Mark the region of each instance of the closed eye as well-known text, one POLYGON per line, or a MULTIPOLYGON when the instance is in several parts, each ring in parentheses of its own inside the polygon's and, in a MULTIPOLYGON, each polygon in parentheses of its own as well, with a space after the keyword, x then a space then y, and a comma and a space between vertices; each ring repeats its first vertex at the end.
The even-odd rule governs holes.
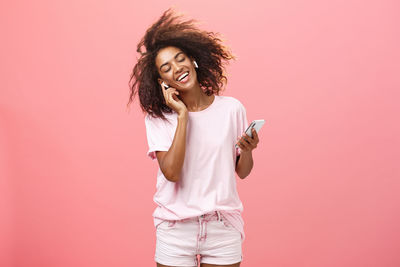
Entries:
MULTIPOLYGON (((183 59, 178 60, 178 62, 183 62, 185 59, 185 57, 181 58, 183 59)), ((163 72, 167 72, 172 68, 168 68, 168 69, 163 72)))

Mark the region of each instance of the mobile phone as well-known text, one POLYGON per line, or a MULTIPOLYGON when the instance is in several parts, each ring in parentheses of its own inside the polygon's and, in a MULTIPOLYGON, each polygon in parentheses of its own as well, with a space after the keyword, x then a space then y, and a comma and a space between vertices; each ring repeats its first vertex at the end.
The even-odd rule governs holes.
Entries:
MULTIPOLYGON (((263 125, 264 125, 265 121, 266 120, 261 119, 259 120, 253 120, 245 131, 246 134, 250 137, 252 137, 252 128, 254 128, 256 130, 257 134, 263 125)), ((235 146, 236 148, 240 148, 239 147, 236 143, 235 146)))
POLYGON ((163 80, 162 84, 164 87, 164 89, 167 89, 171 86, 168 86, 163 80))

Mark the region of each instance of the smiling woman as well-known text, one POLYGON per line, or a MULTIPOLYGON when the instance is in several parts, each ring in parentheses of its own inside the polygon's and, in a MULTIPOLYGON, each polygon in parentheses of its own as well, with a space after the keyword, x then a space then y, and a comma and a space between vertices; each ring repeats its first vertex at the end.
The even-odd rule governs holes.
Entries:
MULTIPOLYGON (((188 80, 195 79, 194 74, 199 85, 206 95, 210 96, 214 94, 218 94, 221 89, 225 85, 227 80, 223 64, 236 58, 223 43, 218 33, 210 32, 198 29, 195 25, 195 20, 182 21, 182 15, 174 15, 171 9, 167 9, 162 15, 146 32, 145 36, 141 40, 137 46, 137 50, 141 55, 133 70, 129 81, 130 91, 130 97, 127 105, 129 106, 137 94, 139 95, 140 103, 142 110, 152 116, 165 119, 163 113, 172 113, 173 109, 166 104, 160 87, 159 78, 164 75, 171 73, 171 68, 175 66, 180 62, 188 63, 194 61, 193 66, 197 65, 202 67, 196 69, 196 72, 189 72, 188 80), (168 54, 160 56, 159 51, 168 47, 174 47, 178 49, 168 54), (156 60, 157 54, 160 65, 156 66, 156 60), (143 45, 147 51, 142 52, 143 45)), ((176 76, 169 76, 168 82, 176 82, 176 76)), ((174 84, 179 88, 179 83, 174 84)))
POLYGON ((242 243, 245 237, 242 216, 243 206, 237 191, 235 171, 242 180, 250 173, 253 163, 251 151, 256 147, 259 140, 255 132, 253 138, 243 137, 239 141, 235 138, 241 135, 248 126, 245 108, 239 100, 229 96, 220 96, 219 93, 226 80, 222 63, 234 58, 228 49, 221 44, 215 33, 202 31, 193 26, 193 21, 180 21, 168 10, 146 32, 137 49, 142 55, 133 69, 131 80, 136 80, 131 86, 130 102, 135 94, 139 94, 141 108, 146 113, 145 120, 146 132, 149 148, 147 155, 153 160, 157 159, 159 167, 157 175, 157 191, 153 198, 157 206, 153 214, 156 231, 156 250, 154 258, 158 266, 197 266, 197 254, 201 257, 201 267, 222 266, 238 267, 242 259, 242 243), (143 44, 146 48, 146 52, 140 52, 143 44), (235 149, 235 142, 239 145, 235 149))

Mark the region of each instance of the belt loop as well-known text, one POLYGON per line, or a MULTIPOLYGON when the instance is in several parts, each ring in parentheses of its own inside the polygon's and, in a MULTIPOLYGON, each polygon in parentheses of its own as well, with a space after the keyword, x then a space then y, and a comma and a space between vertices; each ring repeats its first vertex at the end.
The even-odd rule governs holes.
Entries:
POLYGON ((218 216, 218 221, 222 221, 221 220, 220 212, 218 211, 216 211, 218 216))

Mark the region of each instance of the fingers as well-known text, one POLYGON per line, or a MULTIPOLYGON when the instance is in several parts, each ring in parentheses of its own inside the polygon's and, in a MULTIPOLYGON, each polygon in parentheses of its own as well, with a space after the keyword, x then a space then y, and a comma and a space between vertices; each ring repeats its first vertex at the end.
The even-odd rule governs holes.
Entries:
POLYGON ((250 151, 257 147, 257 145, 259 141, 258 135, 256 130, 253 127, 252 132, 252 137, 251 137, 244 133, 241 137, 238 137, 237 142, 238 146, 244 151, 250 151))
POLYGON ((246 135, 249 138, 246 134, 242 134, 244 135, 238 137, 238 145, 243 145, 241 146, 245 147, 249 145, 250 141, 249 142, 247 138, 246 140, 246 135))
POLYGON ((243 137, 242 138, 250 144, 250 145, 255 147, 257 145, 258 141, 255 140, 254 129, 252 129, 252 131, 253 137, 248 136, 247 134, 243 134, 243 137))
POLYGON ((244 134, 241 139, 244 141, 242 142, 246 148, 251 149, 253 149, 255 147, 254 140, 250 137, 248 135, 244 134))
POLYGON ((242 152, 252 151, 251 150, 253 149, 249 146, 251 145, 247 143, 243 138, 239 138, 237 143, 238 145, 238 146, 242 152))
POLYGON ((180 100, 173 96, 175 95, 179 95, 179 91, 172 87, 167 88, 169 89, 165 89, 165 87, 161 84, 162 91, 164 96, 164 98, 167 104, 171 103, 175 101, 176 101, 180 100))
POLYGON ((167 97, 167 99, 166 99, 168 104, 171 103, 171 94, 166 91, 165 93, 167 97))
POLYGON ((171 91, 166 92, 169 94, 173 101, 179 101, 179 98, 178 100, 177 95, 179 95, 179 93, 176 89, 172 88, 167 89, 171 91))
POLYGON ((177 92, 172 92, 171 94, 171 98, 175 101, 179 101, 179 98, 177 96, 180 94, 177 92))
POLYGON ((259 141, 259 139, 257 131, 253 128, 252 129, 253 140, 256 142, 256 145, 259 141))
POLYGON ((246 141, 245 142, 244 138, 242 138, 239 140, 239 144, 238 144, 241 149, 246 151, 251 150, 250 144, 246 141))

